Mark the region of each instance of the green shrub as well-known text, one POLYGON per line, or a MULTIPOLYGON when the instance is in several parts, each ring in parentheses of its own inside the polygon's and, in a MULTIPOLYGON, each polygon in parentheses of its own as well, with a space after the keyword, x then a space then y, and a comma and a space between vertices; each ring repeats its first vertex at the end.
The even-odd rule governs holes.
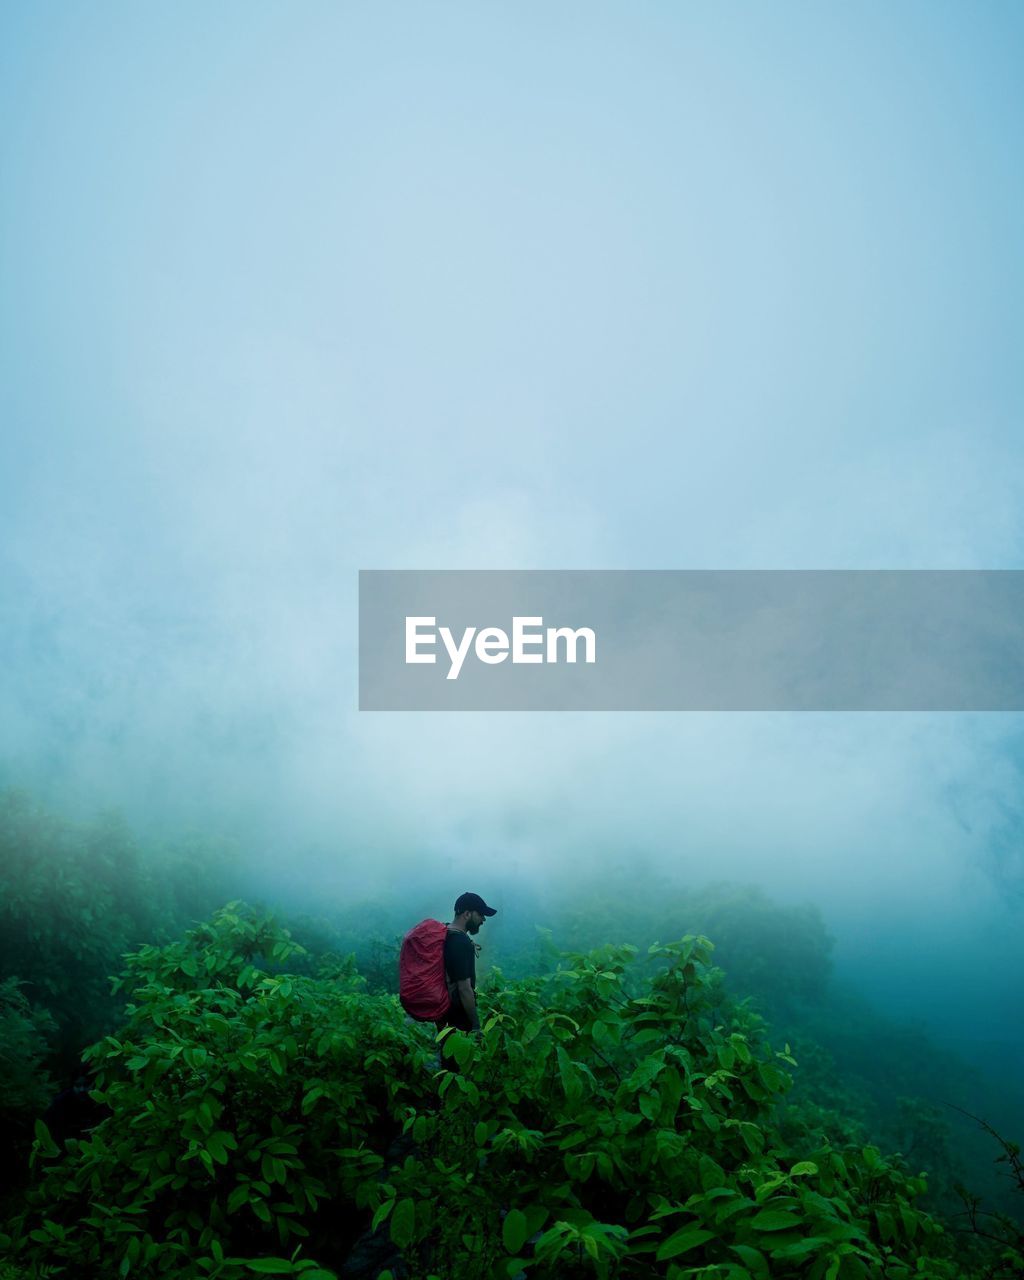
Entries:
POLYGON ((27 998, 18 979, 12 977, 0 982, 0 1140, 10 1145, 31 1134, 33 1118, 45 1108, 52 1092, 52 1082, 42 1066, 48 1052, 47 1038, 53 1031, 53 1020, 46 1010, 33 1007, 27 998))
MULTIPOLYGON (((180 942, 163 948, 145 947, 129 957, 123 987, 129 1001, 127 1021, 119 1033, 94 1045, 86 1055, 96 1072, 95 1098, 111 1107, 113 1115, 61 1156, 42 1127, 35 1154, 41 1172, 21 1228, 23 1254, 42 1275, 242 1276, 261 1270, 260 1259, 295 1253, 343 1256, 383 1199, 376 1178, 408 1104, 421 1101, 431 1081, 424 1066, 428 1052, 392 997, 367 997, 352 969, 317 978, 274 973, 299 952, 285 930, 234 903, 180 942)), ((306 1269, 307 1280, 324 1275, 318 1267, 306 1269)))
POLYGON ((727 999, 704 937, 653 948, 642 962, 628 945, 575 956, 549 977, 507 983, 497 971, 481 1038, 449 1034, 432 1072, 433 1038, 404 1018, 394 997, 368 994, 350 968, 299 977, 282 972, 299 958, 295 942, 272 921, 234 903, 172 947, 145 947, 130 957, 123 987, 130 1002, 125 1027, 91 1048, 99 1097, 113 1115, 61 1156, 42 1129, 34 1152, 39 1174, 26 1212, 15 1226, 14 1257, 36 1276, 237 1277, 287 1273, 325 1280, 372 1231, 392 1275, 452 1277, 637 1277, 808 1280, 952 1280, 964 1276, 941 1225, 917 1206, 925 1181, 869 1145, 834 1144, 809 1125, 780 1123, 795 1061, 764 1043, 761 1020, 727 999))

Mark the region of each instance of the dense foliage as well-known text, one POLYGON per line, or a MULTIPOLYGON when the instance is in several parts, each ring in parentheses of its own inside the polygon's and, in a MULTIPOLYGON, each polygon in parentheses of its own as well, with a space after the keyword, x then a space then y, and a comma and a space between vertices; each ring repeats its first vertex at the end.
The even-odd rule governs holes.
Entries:
POLYGON ((979 1197, 955 1188, 966 1132, 1000 1153, 1008 1187, 1021 1187, 1019 1150, 944 1104, 978 1107, 978 1080, 916 1030, 891 1024, 831 979, 829 938, 814 908, 778 905, 754 888, 604 885, 600 892, 503 909, 501 930, 487 940, 483 966, 484 1036, 444 1041, 405 1018, 394 996, 398 936, 417 913, 407 902, 320 904, 318 917, 290 915, 291 932, 265 913, 234 903, 197 928, 237 873, 232 851, 200 841, 143 851, 116 818, 78 827, 54 818, 21 793, 0 796, 0 1128, 9 1153, 0 1278, 296 1275, 358 1277, 766 1277, 1011 1277, 1024 1275, 1019 1227, 997 1213, 989 1186, 979 1197), (88 1044, 87 1120, 69 1124, 46 1107, 88 1044), (711 935, 729 978, 710 966, 711 935))
POLYGON ((48 1006, 71 1040, 117 1008, 110 995, 109 974, 118 968, 120 956, 134 943, 172 935, 225 900, 227 888, 238 879, 238 853, 227 842, 188 837, 143 849, 122 818, 110 813, 86 824, 76 824, 54 815, 21 789, 0 790, 0 977, 16 973, 32 988, 32 999, 48 1006))
POLYGON ((0 1193, 18 1165, 23 1139, 59 1084, 72 1076, 82 1048, 114 1025, 121 1014, 121 1001, 111 990, 110 976, 120 969, 124 953, 141 942, 168 939, 222 902, 232 863, 226 849, 194 841, 166 849, 142 851, 123 822, 112 815, 82 827, 54 816, 21 790, 0 791, 0 1055, 0 1132, 12 1145, 16 1159, 0 1172, 0 1193))
POLYGON ((586 895, 576 894, 557 922, 557 936, 564 945, 591 947, 609 939, 643 944, 691 931, 714 938, 717 958, 727 974, 729 991, 737 998, 747 998, 768 1020, 775 1034, 791 1042, 801 1065, 792 1094, 833 1133, 899 1150, 929 1171, 928 1204, 949 1214, 962 1208, 957 1185, 966 1180, 983 1191, 988 1206, 1012 1207, 1013 1195, 992 1169, 992 1144, 981 1129, 956 1109, 982 1110, 1013 1132, 1024 1130, 1024 1101, 1013 1081, 999 1080, 999 1063, 992 1062, 992 1079, 986 1079, 953 1054, 940 1049, 921 1026, 900 1024, 833 979, 831 958, 832 944, 818 910, 810 905, 774 903, 761 889, 725 883, 686 889, 651 876, 608 883, 586 895))
POLYGON ((41 1113, 47 1105, 52 1088, 52 1080, 44 1065, 48 1057, 48 1039, 55 1030, 53 1020, 45 1010, 32 1007, 16 979, 9 978, 0 983, 0 1141, 6 1151, 17 1150, 29 1133, 32 1117, 41 1113))
POLYGON ((537 1276, 782 1278, 955 1277, 965 1274, 944 1228, 918 1205, 925 1180, 871 1146, 838 1145, 784 1111, 794 1059, 766 1044, 759 1019, 728 1001, 706 939, 691 936, 639 960, 631 947, 610 947, 577 956, 548 976, 507 983, 496 973, 483 1036, 450 1035, 436 1061, 432 1034, 406 1020, 393 996, 368 994, 352 968, 289 976, 297 944, 270 920, 235 903, 174 945, 142 948, 129 957, 123 981, 129 1004, 125 1025, 90 1049, 95 1096, 112 1109, 106 1121, 61 1152, 41 1125, 27 1210, 13 1224, 10 1246, 15 1263, 31 1276, 239 1277, 287 1273, 323 1280, 362 1257, 363 1274, 454 1277, 537 1276))

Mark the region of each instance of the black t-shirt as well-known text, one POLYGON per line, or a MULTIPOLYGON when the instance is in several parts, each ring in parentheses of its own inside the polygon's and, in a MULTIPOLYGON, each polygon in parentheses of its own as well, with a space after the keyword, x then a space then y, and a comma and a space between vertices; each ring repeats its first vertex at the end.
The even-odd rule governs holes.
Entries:
POLYGON ((475 990, 475 971, 476 949, 467 932, 449 929, 446 936, 444 951, 445 967, 449 983, 454 984, 469 977, 473 989, 475 990))
POLYGON ((470 1030, 470 1023, 455 984, 468 978, 475 991, 475 973, 476 949, 468 934, 462 931, 449 929, 445 939, 444 956, 446 975, 452 1002, 449 1012, 445 1021, 462 1029, 470 1030))

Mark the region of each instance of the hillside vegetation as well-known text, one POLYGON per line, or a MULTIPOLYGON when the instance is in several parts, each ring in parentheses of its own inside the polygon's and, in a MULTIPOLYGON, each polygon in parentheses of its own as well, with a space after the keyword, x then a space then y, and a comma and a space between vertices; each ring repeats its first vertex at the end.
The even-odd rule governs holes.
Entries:
MULTIPOLYGON (((848 1094, 826 1050, 808 1038, 806 1052, 772 1032, 764 1016, 713 963, 713 943, 699 933, 642 948, 618 941, 565 953, 508 947, 508 974, 493 964, 481 982, 484 1034, 443 1038, 406 1018, 389 986, 388 942, 359 937, 355 958, 337 954, 344 924, 286 927, 273 915, 235 900, 190 929, 102 883, 103 847, 44 817, 22 797, 9 803, 4 841, 23 841, 3 899, 8 936, 22 930, 24 974, 7 973, 0 994, 6 1071, 0 1107, 11 1152, 1 1242, 7 1277, 220 1277, 501 1277, 705 1277, 709 1280, 1012 1277, 1024 1274, 1020 1231, 1006 1216, 954 1218, 928 1201, 929 1164, 872 1138, 868 1111, 847 1115, 848 1094), (95 1118, 76 1138, 52 1133, 42 1116, 75 1027, 96 1030, 84 1054, 95 1118), (70 889, 32 945, 33 918, 47 875, 70 889), (103 947, 127 941, 112 989, 101 990, 103 947), (79 996, 67 981, 83 931, 91 935, 79 996), (59 934, 76 912, 90 911, 87 928, 59 934)), ((739 934, 746 946, 755 920, 772 920, 771 904, 714 890, 726 950, 738 906, 752 914, 739 934)), ((173 866, 140 858, 123 835, 116 867, 135 876, 134 893, 164 883, 173 866)), ((828 946, 812 912, 803 935, 785 932, 789 950, 828 946)), ((807 976, 781 1015, 794 1021, 821 993, 807 976)), ((992 1145, 1019 1186, 1022 1170, 1012 1144, 992 1145)), ((752 950, 746 968, 771 967, 766 943, 752 950)), ((905 1123, 927 1134, 928 1109, 905 1123)))

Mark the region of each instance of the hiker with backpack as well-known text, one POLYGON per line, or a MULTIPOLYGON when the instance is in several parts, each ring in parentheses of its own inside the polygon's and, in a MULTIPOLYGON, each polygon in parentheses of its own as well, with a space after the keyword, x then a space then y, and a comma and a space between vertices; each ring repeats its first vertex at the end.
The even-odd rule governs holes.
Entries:
POLYGON ((449 924, 428 919, 415 926, 403 939, 399 960, 399 990, 401 1004, 408 1014, 417 1020, 433 1022, 439 1031, 448 1027, 479 1034, 480 1026, 475 995, 477 945, 472 940, 487 919, 497 913, 478 894, 466 892, 460 895, 454 905, 453 921, 449 924))

